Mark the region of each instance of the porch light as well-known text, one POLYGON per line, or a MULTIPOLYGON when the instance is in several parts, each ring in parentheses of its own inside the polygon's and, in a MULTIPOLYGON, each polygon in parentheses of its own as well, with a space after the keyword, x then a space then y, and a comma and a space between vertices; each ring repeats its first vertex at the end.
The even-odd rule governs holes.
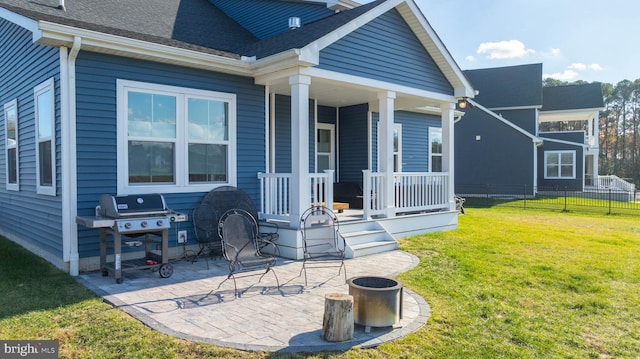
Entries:
POLYGON ((471 104, 468 103, 467 98, 463 98, 459 99, 457 104, 459 109, 464 109, 471 104))

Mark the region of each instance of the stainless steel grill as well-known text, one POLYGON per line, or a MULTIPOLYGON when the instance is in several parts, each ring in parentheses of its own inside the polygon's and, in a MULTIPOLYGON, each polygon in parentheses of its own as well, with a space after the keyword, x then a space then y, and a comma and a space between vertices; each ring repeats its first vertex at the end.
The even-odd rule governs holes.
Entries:
POLYGON ((159 270, 161 277, 166 278, 172 275, 173 269, 168 260, 168 232, 171 227, 171 223, 187 221, 187 215, 169 210, 162 194, 154 194, 119 196, 105 194, 100 196, 95 216, 78 216, 75 221, 84 227, 100 229, 100 259, 102 274, 106 277, 110 271, 114 271, 117 284, 122 282, 122 272, 128 270, 153 268, 159 270), (144 236, 144 241, 130 241, 123 244, 135 247, 144 245, 145 255, 142 259, 127 261, 122 260, 123 235, 127 237, 135 237, 144 236), (113 262, 107 262, 107 246, 113 246, 113 262), (107 233, 112 235, 113 241, 107 241, 107 233), (160 241, 154 240, 153 236, 160 237, 160 241))

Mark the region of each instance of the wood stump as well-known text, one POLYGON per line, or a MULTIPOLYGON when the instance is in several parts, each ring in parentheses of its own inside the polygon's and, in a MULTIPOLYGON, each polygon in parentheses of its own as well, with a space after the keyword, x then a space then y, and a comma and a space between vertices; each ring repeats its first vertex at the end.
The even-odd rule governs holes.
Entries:
POLYGON ((325 304, 323 322, 323 329, 322 333, 323 339, 332 342, 345 341, 353 338, 354 326, 353 301, 353 296, 347 294, 337 293, 330 293, 325 296, 325 304))

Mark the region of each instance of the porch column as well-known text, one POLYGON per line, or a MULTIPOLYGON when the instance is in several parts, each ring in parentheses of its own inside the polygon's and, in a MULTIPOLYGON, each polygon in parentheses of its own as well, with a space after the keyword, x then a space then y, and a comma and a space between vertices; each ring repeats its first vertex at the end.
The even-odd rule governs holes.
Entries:
POLYGON ((383 91, 378 94, 379 106, 379 119, 380 123, 378 137, 378 171, 384 173, 384 191, 382 194, 378 193, 377 195, 383 195, 386 208, 385 213, 386 217, 395 217, 394 167, 394 102, 396 95, 394 91, 383 91))
POLYGON ((441 111, 442 133, 442 171, 448 173, 448 188, 449 210, 455 210, 456 206, 454 198, 455 194, 454 159, 454 117, 455 103, 442 103, 440 106, 441 111))
POLYGON ((589 127, 593 129, 593 134, 594 147, 596 150, 593 156, 593 181, 596 186, 598 182, 599 168, 599 112, 595 112, 593 121, 592 126, 589 127))
POLYGON ((310 208, 309 165, 309 87, 311 80, 310 76, 298 75, 289 77, 289 83, 291 87, 291 169, 292 173, 290 193, 291 206, 290 213, 291 217, 290 228, 299 228, 300 225, 299 220, 306 209, 310 208))

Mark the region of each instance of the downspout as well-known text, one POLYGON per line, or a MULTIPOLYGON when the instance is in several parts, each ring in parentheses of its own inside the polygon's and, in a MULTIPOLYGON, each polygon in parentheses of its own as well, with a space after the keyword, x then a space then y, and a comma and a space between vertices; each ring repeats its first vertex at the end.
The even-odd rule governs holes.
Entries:
POLYGON ((75 62, 81 47, 81 38, 76 35, 71 50, 67 53, 67 48, 61 47, 61 60, 66 60, 61 63, 61 93, 62 121, 61 125, 62 139, 61 143, 62 153, 62 200, 63 246, 66 250, 63 255, 65 262, 69 262, 69 273, 73 276, 79 275, 78 233, 75 218, 77 214, 77 181, 76 132, 76 79, 75 62))

